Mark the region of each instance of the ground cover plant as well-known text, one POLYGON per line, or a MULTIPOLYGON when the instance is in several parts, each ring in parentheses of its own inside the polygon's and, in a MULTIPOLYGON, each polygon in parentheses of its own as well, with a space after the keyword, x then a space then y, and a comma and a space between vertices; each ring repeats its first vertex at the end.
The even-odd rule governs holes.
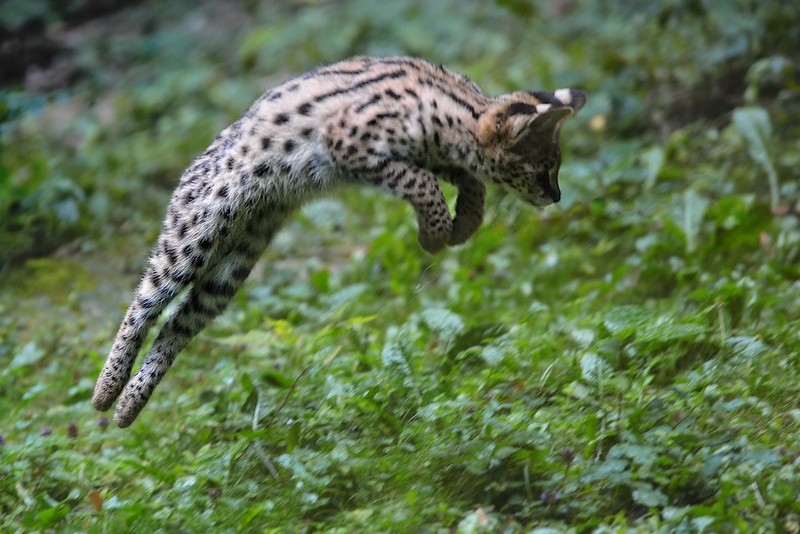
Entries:
POLYGON ((800 14, 793 2, 623 1, 367 2, 172 2, 12 2, 0 12, 0 37, 28 61, 3 71, 0 107, 0 531, 153 531, 800 532, 800 283, 800 187, 800 14), (280 234, 227 312, 187 348, 136 424, 120 431, 89 406, 91 392, 176 180, 187 164, 265 88, 290 75, 355 53, 420 55, 468 74, 490 92, 571 86, 587 89, 590 104, 563 129, 562 203, 541 212, 493 190, 484 226, 468 244, 433 257, 420 251, 409 207, 376 191, 356 190, 310 203, 280 234))

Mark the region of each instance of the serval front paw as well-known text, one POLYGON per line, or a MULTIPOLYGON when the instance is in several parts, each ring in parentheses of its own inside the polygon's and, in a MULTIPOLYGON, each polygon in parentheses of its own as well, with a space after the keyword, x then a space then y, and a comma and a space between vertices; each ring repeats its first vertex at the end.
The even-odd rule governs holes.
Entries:
POLYGON ((450 240, 453 229, 453 225, 452 220, 443 218, 435 221, 435 224, 425 227, 421 227, 419 231, 418 238, 419 242, 423 249, 429 253, 434 254, 445 248, 450 240))
POLYGON ((457 215, 453 222, 453 227, 451 235, 448 241, 448 245, 453 246, 461 244, 467 241, 478 229, 482 223, 482 216, 457 215))

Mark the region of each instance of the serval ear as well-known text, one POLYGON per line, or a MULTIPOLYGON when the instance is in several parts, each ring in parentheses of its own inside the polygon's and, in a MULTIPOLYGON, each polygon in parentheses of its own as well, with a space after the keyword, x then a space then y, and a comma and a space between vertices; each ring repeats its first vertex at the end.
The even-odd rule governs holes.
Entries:
POLYGON ((498 145, 508 149, 529 144, 534 141, 544 141, 557 142, 561 126, 567 117, 581 109, 586 102, 586 95, 581 91, 569 89, 560 89, 552 93, 541 91, 537 92, 515 93, 504 98, 491 105, 479 119, 477 136, 480 143, 485 146, 498 145))

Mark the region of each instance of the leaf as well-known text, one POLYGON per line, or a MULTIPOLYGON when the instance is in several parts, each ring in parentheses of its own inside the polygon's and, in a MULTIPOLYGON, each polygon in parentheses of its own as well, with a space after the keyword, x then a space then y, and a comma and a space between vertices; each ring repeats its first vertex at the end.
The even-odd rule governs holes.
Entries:
POLYGON ((637 341, 646 343, 650 342, 665 343, 680 341, 693 341, 706 332, 706 327, 696 324, 675 324, 663 321, 661 321, 647 327, 636 337, 637 341))
POLYGON ((582 356, 580 363, 582 378, 588 382, 595 382, 611 372, 611 366, 601 357, 594 353, 587 353, 582 356))
POLYGON ((387 344, 384 348, 381 354, 382 362, 385 367, 399 370, 403 377, 403 385, 412 389, 415 385, 411 368, 401 348, 395 344, 387 344))
POLYGON ((768 349, 764 342, 755 337, 747 336, 736 336, 728 338, 725 342, 725 345, 729 346, 736 355, 748 359, 753 359, 765 353, 768 349))
POLYGON ((358 283, 346 286, 325 298, 325 304, 332 312, 340 308, 346 304, 352 303, 354 301, 368 289, 368 284, 358 283))
POLYGON ((311 202, 302 207, 302 214, 311 221, 315 226, 323 228, 332 229, 343 227, 347 221, 347 209, 341 200, 328 198, 323 198, 311 202))
POLYGON ((625 305, 612 308, 606 313, 603 324, 610 334, 616 338, 624 340, 634 335, 637 331, 641 331, 647 324, 653 320, 653 316, 651 312, 643 307, 635 305, 625 305))
POLYGON ((64 400, 69 403, 84 402, 87 397, 91 396, 91 393, 94 389, 95 383, 93 379, 88 377, 85 377, 80 379, 78 383, 67 391, 67 398, 64 400))
POLYGON ((505 325, 500 323, 491 323, 487 324, 479 325, 459 334, 453 341, 447 356, 454 357, 463 351, 473 347, 483 345, 490 341, 507 333, 509 328, 505 325))
POLYGON ((289 428, 286 438, 286 450, 290 453, 294 450, 299 443, 302 429, 301 421, 294 421, 289 428))
POLYGON ((642 483, 638 483, 637 488, 632 493, 633 500, 638 504, 651 508, 664 506, 669 502, 667 496, 661 492, 655 489, 650 484, 642 483))
POLYGON ((312 272, 309 278, 312 284, 317 291, 324 294, 328 292, 330 288, 330 271, 326 269, 321 269, 312 272))
POLYGON ((687 253, 692 253, 696 251, 697 247, 697 239, 700 233, 700 229, 702 221, 709 204, 709 200, 700 195, 690 188, 685 191, 683 197, 683 203, 681 215, 679 222, 683 230, 686 237, 686 249, 687 253))
POLYGON ((447 342, 453 341, 465 327, 464 321, 456 314, 444 308, 433 308, 424 310, 420 315, 425 324, 447 342))
POLYGON ((21 367, 32 365, 40 360, 44 355, 44 350, 37 345, 35 341, 31 341, 24 345, 20 351, 16 353, 9 365, 8 369, 15 369, 21 367))
POLYGON ((746 142, 748 151, 753 160, 760 165, 767 175, 770 188, 770 204, 773 209, 777 208, 780 202, 779 197, 779 191, 778 176, 767 148, 772 144, 772 126, 767 110, 754 106, 735 109, 733 113, 733 122, 737 130, 746 142))
POLYGON ((58 503, 58 504, 50 508, 42 510, 36 514, 36 520, 37 526, 46 527, 57 524, 71 511, 71 507, 64 503, 58 503))
POLYGON ((653 464, 658 459, 658 451, 655 447, 644 445, 640 445, 629 443, 622 443, 613 446, 609 452, 608 458, 629 458, 633 464, 641 466, 653 464))
POLYGON ((601 481, 613 484, 627 483, 631 477, 628 467, 628 462, 621 459, 609 459, 587 468, 586 473, 581 479, 586 483, 601 481))
POLYGON ((644 307, 633 305, 614 307, 607 313, 604 319, 604 326, 614 338, 625 341, 634 338, 641 343, 666 343, 678 341, 692 341, 706 332, 706 327, 697 324, 685 323, 676 324, 668 317, 657 317, 644 307))
POLYGON ((655 184, 659 174, 664 165, 665 157, 663 148, 659 146, 652 146, 641 153, 640 158, 645 167, 646 172, 645 185, 645 189, 648 190, 652 188, 655 184))
POLYGON ((259 378, 271 386, 286 389, 292 387, 295 381, 292 377, 273 369, 265 369, 260 373, 259 378))
POLYGON ((536 13, 536 7, 532 1, 528 0, 496 0, 497 5, 506 9, 507 9, 516 15, 522 18, 528 18, 533 17, 536 13))

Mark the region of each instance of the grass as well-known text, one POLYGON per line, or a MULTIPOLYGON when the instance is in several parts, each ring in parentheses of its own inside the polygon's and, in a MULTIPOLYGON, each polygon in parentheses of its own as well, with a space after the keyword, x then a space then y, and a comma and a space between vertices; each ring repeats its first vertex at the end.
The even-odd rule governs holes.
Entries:
MULTIPOLYGON (((800 337, 798 333, 800 234, 797 217, 800 101, 790 3, 774 2, 738 18, 710 3, 653 2, 644 10, 549 3, 399 3, 390 9, 354 1, 297 7, 297 13, 251 4, 245 27, 218 31, 229 39, 204 43, 190 37, 199 20, 216 20, 213 2, 197 8, 194 27, 172 2, 152 32, 95 36, 76 55, 88 74, 58 95, 5 90, 0 175, 1 238, 6 251, 0 307, 0 531, 152 531, 765 532, 800 530, 800 337), (588 89, 591 103, 563 129, 562 204, 541 212, 492 190, 484 226, 467 244, 432 257, 419 250, 411 208, 372 190, 352 190, 310 203, 286 226, 228 310, 184 351, 134 426, 121 431, 90 407, 89 398, 178 174, 215 134, 238 115, 269 81, 344 55, 402 51, 437 59, 469 73, 489 91, 573 85, 588 89)), ((146 3, 123 12, 126 26, 154 19, 160 7, 146 3)), ((746 13, 745 4, 731 3, 733 13, 746 13)))

